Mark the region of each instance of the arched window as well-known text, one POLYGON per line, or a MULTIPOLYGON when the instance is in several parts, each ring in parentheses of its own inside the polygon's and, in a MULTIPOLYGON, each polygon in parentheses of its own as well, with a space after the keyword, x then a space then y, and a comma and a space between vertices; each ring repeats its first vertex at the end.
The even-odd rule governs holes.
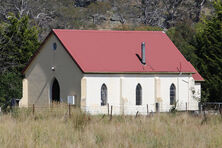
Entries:
POLYGON ((101 88, 101 106, 103 106, 107 104, 107 88, 105 84, 103 84, 101 88))
POLYGON ((142 105, 142 88, 140 84, 138 84, 136 88, 136 105, 142 105))
POLYGON ((171 84, 170 89, 170 105, 173 105, 175 103, 176 99, 176 88, 174 84, 171 84))

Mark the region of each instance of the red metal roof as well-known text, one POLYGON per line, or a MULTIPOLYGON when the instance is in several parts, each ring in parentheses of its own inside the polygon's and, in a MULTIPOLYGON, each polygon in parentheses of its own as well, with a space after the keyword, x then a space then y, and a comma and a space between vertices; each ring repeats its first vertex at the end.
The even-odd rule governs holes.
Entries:
POLYGON ((204 80, 201 75, 197 72, 195 68, 194 67, 195 72, 196 73, 192 74, 192 78, 193 77, 195 81, 204 81, 204 80))
POLYGON ((88 73, 154 73, 158 72, 171 73, 183 72, 190 73, 196 73, 192 75, 196 81, 203 81, 203 79, 200 75, 195 69, 184 57, 175 46, 165 33, 160 31, 106 31, 84 30, 72 30, 54 29, 53 31, 58 38, 74 60, 76 62, 83 72, 88 73), (141 56, 141 43, 145 41, 146 51, 146 65, 142 64, 137 55, 141 56))
POLYGON ((43 45, 51 34, 54 33, 60 41, 69 54, 73 59, 76 63, 79 68, 85 73, 179 73, 181 72, 192 73, 193 77, 196 81, 205 81, 192 65, 191 63, 187 61, 164 32, 158 31, 107 31, 85 30, 72 30, 54 29, 48 36, 44 41, 34 56, 30 61, 23 71, 23 74, 40 51, 43 45), (143 65, 138 57, 141 57, 141 43, 145 41, 146 51, 146 65, 143 65))

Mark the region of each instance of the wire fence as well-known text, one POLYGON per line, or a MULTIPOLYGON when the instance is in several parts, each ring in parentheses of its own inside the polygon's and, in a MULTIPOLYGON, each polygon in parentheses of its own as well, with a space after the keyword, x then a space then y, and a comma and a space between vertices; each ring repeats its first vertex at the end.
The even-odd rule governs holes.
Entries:
MULTIPOLYGON (((138 119, 145 118, 154 117, 159 115, 159 113, 165 109, 160 106, 159 110, 154 110, 157 104, 148 104, 139 106, 127 105, 118 105, 108 104, 104 106, 85 106, 81 108, 77 106, 64 103, 53 103, 49 106, 39 106, 35 104, 25 108, 20 108, 17 106, 11 107, 11 111, 9 112, 10 116, 19 120, 24 120, 28 119, 35 120, 53 119, 58 119, 62 121, 68 121, 74 122, 76 127, 81 122, 87 122, 93 119, 96 121, 108 120, 109 121, 114 121, 120 117, 127 117, 134 118, 141 117, 138 119), (92 116, 90 115, 100 115, 98 116, 92 116), (120 116, 114 116, 116 115, 122 115, 120 116)), ((201 121, 201 125, 207 123, 212 116, 210 115, 219 115, 222 119, 222 103, 214 103, 207 102, 198 104, 200 109, 190 114, 200 117, 201 121), (214 110, 213 114, 209 111, 214 110)), ((188 109, 188 104, 186 104, 187 110, 180 110, 186 112, 190 112, 188 109)), ((3 117, 0 113, 0 117, 3 117)))
POLYGON ((114 104, 108 104, 105 106, 96 105, 84 106, 81 107, 82 109, 83 110, 90 113, 91 114, 109 114, 110 109, 111 111, 111 107, 112 105, 113 114, 119 114, 134 115, 138 113, 144 115, 146 115, 150 113, 161 112, 169 112, 173 109, 177 111, 183 111, 181 112, 188 111, 199 111, 199 108, 197 103, 191 103, 189 104, 185 102, 181 102, 175 105, 171 105, 166 103, 161 102, 163 103, 152 103, 141 105, 130 105, 126 104, 122 105, 114 104))
MULTIPOLYGON (((28 112, 34 115, 38 114, 42 114, 48 115, 50 114, 54 116, 65 116, 70 117, 73 112, 76 112, 76 110, 85 112, 85 113, 93 115, 99 115, 97 114, 108 115, 147 115, 154 114, 158 112, 170 112, 173 106, 172 106, 165 104, 160 104, 156 103, 143 105, 136 106, 138 105, 122 105, 108 104, 104 106, 97 105, 85 106, 78 107, 78 106, 68 104, 64 103, 53 103, 49 106, 41 106, 34 104, 26 108, 27 112, 28 112)), ((199 103, 198 105, 194 104, 182 103, 175 107, 176 111, 189 112, 195 112, 198 114, 222 114, 222 102, 203 102, 205 103, 199 103)), ((17 107, 11 107, 11 110, 18 110, 21 108, 17 107)))
MULTIPOLYGON (((78 109, 86 113, 94 115, 103 114, 108 115, 112 114, 113 115, 146 115, 153 114, 159 112, 170 112, 173 107, 171 104, 171 106, 169 105, 156 103, 143 105, 121 105, 109 104, 102 106, 98 105, 84 106, 78 107, 78 106, 62 103, 53 103, 49 106, 40 106, 36 104, 34 104, 28 107, 28 110, 32 112, 34 114, 39 112, 43 113, 43 112, 47 113, 48 112, 55 112, 64 114, 64 113, 69 115, 71 114, 71 110, 76 110, 78 109)), ((192 106, 192 103, 189 107, 187 103, 183 106, 176 107, 176 111, 189 111, 190 108, 193 108, 197 106, 195 105, 192 106)))
POLYGON ((199 108, 200 112, 204 112, 203 111, 207 113, 216 114, 220 113, 221 115, 222 113, 222 102, 203 102, 199 104, 199 108))

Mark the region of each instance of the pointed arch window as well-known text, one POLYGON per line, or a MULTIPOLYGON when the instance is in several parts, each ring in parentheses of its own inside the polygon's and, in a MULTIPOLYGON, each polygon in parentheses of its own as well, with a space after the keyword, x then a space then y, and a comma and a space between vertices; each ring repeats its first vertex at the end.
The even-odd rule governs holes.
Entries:
POLYGON ((101 88, 101 106, 103 106, 107 104, 107 88, 105 84, 103 84, 101 88))
POLYGON ((142 88, 140 84, 139 83, 136 87, 136 105, 142 105, 142 88))
POLYGON ((173 105, 175 103, 176 99, 176 88, 174 84, 171 84, 170 89, 170 105, 173 105))
POLYGON ((55 78, 54 79, 52 84, 51 93, 51 97, 52 101, 59 102, 60 102, 60 88, 58 80, 55 78))

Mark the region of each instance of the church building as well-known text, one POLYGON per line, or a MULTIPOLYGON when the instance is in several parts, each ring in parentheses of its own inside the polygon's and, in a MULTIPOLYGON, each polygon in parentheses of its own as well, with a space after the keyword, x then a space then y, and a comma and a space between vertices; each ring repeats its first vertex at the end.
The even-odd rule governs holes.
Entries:
POLYGON ((147 110, 154 112, 167 112, 176 105, 176 109, 180 111, 188 110, 193 111, 198 110, 198 106, 201 96, 201 82, 205 81, 188 60, 187 61, 165 33, 161 31, 122 31, 72 30, 54 29, 43 42, 24 70, 23 89, 23 96, 19 103, 20 107, 36 106, 45 107, 50 106, 53 101, 62 102, 73 104, 79 107, 84 111, 91 114, 107 114, 112 107, 113 114, 120 114, 133 115, 137 113, 146 114, 147 110))

